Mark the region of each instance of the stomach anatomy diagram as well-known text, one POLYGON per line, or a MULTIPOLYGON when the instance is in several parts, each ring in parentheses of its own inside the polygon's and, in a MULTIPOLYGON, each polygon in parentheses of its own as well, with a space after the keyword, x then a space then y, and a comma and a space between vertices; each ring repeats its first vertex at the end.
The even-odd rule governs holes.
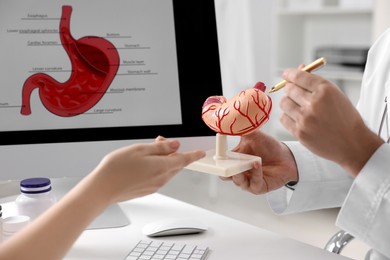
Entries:
POLYGON ((32 113, 30 103, 31 94, 34 89, 39 88, 39 96, 42 103, 47 110, 56 115, 63 117, 71 117, 84 113, 96 105, 106 92, 116 75, 119 67, 120 60, 118 52, 114 45, 109 41, 101 37, 93 36, 86 36, 77 40, 73 38, 70 29, 70 23, 72 10, 72 6, 63 6, 59 29, 61 43, 67 54, 71 62, 72 70, 70 77, 64 82, 60 82, 45 73, 37 73, 32 75, 25 80, 22 91, 22 102, 21 115, 29 115, 32 113))

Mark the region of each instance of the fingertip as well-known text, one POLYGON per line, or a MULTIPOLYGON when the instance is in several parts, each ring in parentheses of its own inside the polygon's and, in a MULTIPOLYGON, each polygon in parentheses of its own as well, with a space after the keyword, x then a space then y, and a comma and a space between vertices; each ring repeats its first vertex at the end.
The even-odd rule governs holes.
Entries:
POLYGON ((282 78, 285 79, 289 78, 288 77, 288 76, 290 69, 285 69, 282 74, 282 78))
POLYGON ((204 151, 200 150, 195 150, 197 151, 193 151, 191 157, 191 161, 196 161, 201 159, 205 157, 206 155, 206 153, 204 151))
POLYGON ((243 174, 241 173, 239 174, 238 174, 231 176, 231 179, 237 184, 239 184, 243 178, 243 174))
POLYGON ((168 143, 171 149, 176 150, 180 147, 180 142, 177 140, 172 140, 168 141, 168 143))
POLYGON ((166 139, 164 137, 159 135, 159 137, 158 135, 155 139, 156 143, 158 141, 163 141, 166 139))
POLYGON ((165 140, 158 141, 156 137, 156 142, 153 143, 154 148, 153 153, 160 155, 168 155, 174 153, 179 149, 180 145, 179 141, 175 140, 165 140))
POLYGON ((259 161, 255 161, 253 164, 253 168, 256 170, 257 170, 261 167, 261 163, 259 161))

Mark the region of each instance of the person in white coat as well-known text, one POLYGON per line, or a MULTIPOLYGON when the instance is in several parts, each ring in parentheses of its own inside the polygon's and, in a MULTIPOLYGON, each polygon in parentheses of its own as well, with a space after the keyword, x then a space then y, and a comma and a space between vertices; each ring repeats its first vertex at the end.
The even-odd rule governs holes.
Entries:
POLYGON ((295 136, 299 142, 281 142, 259 131, 242 137, 235 151, 262 156, 262 166, 257 162, 251 170, 223 180, 230 180, 243 189, 255 194, 267 193, 267 197, 272 208, 276 213, 284 214, 323 208, 341 207, 337 220, 336 225, 373 248, 367 254, 366 259, 390 259, 390 129, 389 125, 390 113, 389 103, 390 99, 390 28, 370 48, 364 74, 360 98, 356 109, 339 88, 322 77, 295 69, 286 69, 282 75, 289 83, 284 87, 285 95, 279 104, 283 112, 280 120, 287 130, 295 136))

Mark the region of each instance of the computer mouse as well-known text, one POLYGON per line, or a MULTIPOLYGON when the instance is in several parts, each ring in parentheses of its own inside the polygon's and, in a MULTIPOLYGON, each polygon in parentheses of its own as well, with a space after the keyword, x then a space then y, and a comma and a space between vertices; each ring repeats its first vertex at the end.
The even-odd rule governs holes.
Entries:
POLYGON ((205 231, 209 228, 205 224, 195 219, 189 218, 172 218, 166 219, 159 220, 146 224, 143 228, 143 234, 149 237, 158 237, 167 236, 182 235, 200 233, 205 231))

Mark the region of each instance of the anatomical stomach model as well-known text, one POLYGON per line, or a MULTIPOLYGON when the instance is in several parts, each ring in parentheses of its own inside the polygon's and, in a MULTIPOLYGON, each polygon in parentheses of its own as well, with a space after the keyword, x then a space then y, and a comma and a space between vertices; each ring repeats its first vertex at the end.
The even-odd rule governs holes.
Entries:
POLYGON ((220 134, 227 135, 244 135, 250 133, 268 121, 272 106, 272 102, 269 96, 264 93, 266 87, 263 82, 258 82, 253 88, 245 90, 241 92, 229 101, 228 102, 224 96, 213 96, 208 98, 204 103, 202 110, 202 119, 211 129, 220 134))
POLYGON ((206 151, 206 157, 185 167, 188 169, 228 177, 247 170, 251 169, 254 161, 261 161, 260 157, 227 151, 227 135, 236 136, 240 136, 248 134, 254 131, 268 121, 272 107, 272 101, 270 97, 265 94, 266 87, 263 82, 259 82, 252 88, 242 91, 230 100, 222 96, 212 96, 206 99, 202 108, 202 119, 210 129, 216 132, 216 150, 206 151))
POLYGON ((70 21, 72 10, 72 6, 62 6, 62 15, 59 28, 61 42, 69 58, 72 65, 72 72, 69 79, 63 83, 59 82, 47 74, 42 73, 38 73, 31 76, 24 82, 22 93, 22 102, 21 115, 31 115, 30 99, 32 91, 38 87, 40 99, 47 110, 56 115, 64 117, 69 117, 81 114, 89 110, 99 102, 115 77, 119 67, 119 55, 114 45, 104 38, 93 36, 86 36, 77 40, 72 37, 70 30, 70 21))

